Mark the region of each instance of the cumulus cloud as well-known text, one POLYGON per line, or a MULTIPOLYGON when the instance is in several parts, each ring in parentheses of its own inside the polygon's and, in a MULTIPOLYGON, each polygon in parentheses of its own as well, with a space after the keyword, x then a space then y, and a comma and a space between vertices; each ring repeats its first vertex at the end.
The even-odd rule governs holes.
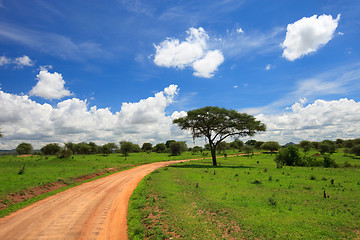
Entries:
POLYGON ((210 78, 214 76, 214 72, 217 70, 218 66, 222 64, 224 60, 224 58, 222 54, 219 50, 214 50, 212 51, 208 51, 204 58, 198 60, 193 63, 193 67, 195 71, 193 75, 199 77, 210 78))
POLYGON ((70 91, 64 88, 65 82, 63 79, 62 75, 56 72, 52 73, 48 72, 47 68, 42 68, 37 76, 37 80, 38 80, 37 84, 32 89, 29 94, 31 95, 29 96, 37 96, 42 97, 48 99, 60 99, 66 96, 70 96, 73 94, 70 91))
POLYGON ((140 143, 147 141, 155 143, 161 142, 170 139, 182 139, 187 138, 184 133, 172 125, 172 120, 186 115, 184 111, 178 112, 176 111, 169 115, 165 113, 166 107, 173 103, 179 89, 177 85, 170 85, 170 86, 150 97, 134 103, 123 103, 120 111, 115 113, 111 112, 110 108, 98 108, 95 106, 90 107, 86 100, 82 100, 75 98, 65 100, 60 102, 55 106, 37 103, 25 95, 21 96, 0 91, 0 124, 2 132, 4 136, 1 140, 0 145, 0 149, 11 149, 16 147, 20 143, 25 141, 33 144, 35 148, 39 148, 45 144, 55 142, 62 143, 70 141, 75 142, 85 141, 86 142, 93 141, 99 144, 124 140, 140 143))
POLYGON ((267 125, 267 130, 265 133, 259 134, 256 138, 260 140, 276 140, 283 144, 291 141, 298 142, 302 140, 319 141, 326 139, 330 139, 334 140, 338 138, 348 139, 353 138, 357 138, 360 134, 360 115, 358 114, 360 111, 360 102, 357 102, 351 99, 344 98, 339 100, 327 101, 319 99, 310 104, 306 105, 307 99, 301 99, 295 103, 286 111, 281 114, 268 115, 260 114, 255 117, 267 125))
POLYGON ((219 65, 221 65, 224 60, 224 58, 221 51, 217 50, 209 50, 207 44, 209 37, 203 28, 190 28, 187 32, 188 36, 185 40, 181 42, 177 39, 173 38, 169 38, 162 42, 158 45, 154 45, 156 52, 154 59, 155 64, 162 67, 172 67, 182 69, 186 67, 193 67, 195 71, 194 75, 200 77, 209 78, 213 76, 219 65))
POLYGON ((31 58, 25 55, 24 56, 15 58, 16 59, 12 59, 5 56, 1 56, 0 59, 0 66, 9 65, 7 64, 12 64, 16 65, 16 68, 22 68, 26 66, 32 66, 34 65, 34 61, 30 59, 31 58))
POLYGON ((286 37, 282 45, 284 49, 283 53, 283 57, 291 61, 293 61, 305 55, 312 53, 316 51, 321 47, 329 42, 333 37, 339 21, 340 19, 340 13, 335 20, 331 15, 323 15, 319 16, 315 15, 309 18, 305 17, 291 24, 288 24, 287 29, 286 37))
POLYGON ((0 59, 0 66, 3 66, 11 63, 11 59, 8 58, 4 56, 1 56, 0 59))
POLYGON ((25 66, 33 66, 34 64, 34 63, 28 56, 24 55, 25 56, 15 58, 14 62, 17 66, 21 68, 25 66))

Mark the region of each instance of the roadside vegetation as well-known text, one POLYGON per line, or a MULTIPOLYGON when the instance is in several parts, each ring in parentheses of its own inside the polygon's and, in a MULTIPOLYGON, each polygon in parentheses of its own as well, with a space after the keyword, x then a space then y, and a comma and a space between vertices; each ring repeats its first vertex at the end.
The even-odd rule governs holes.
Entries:
MULTIPOLYGON (((344 145, 337 145, 336 151, 331 154, 327 152, 320 153, 321 147, 315 149, 313 145, 305 151, 290 144, 290 149, 296 149, 300 159, 312 158, 314 162, 323 163, 316 166, 289 166, 283 163, 280 168, 275 160, 279 154, 268 153, 230 157, 218 159, 218 166, 212 166, 210 160, 203 160, 188 162, 170 166, 156 171, 144 178, 130 199, 128 216, 129 232, 130 239, 272 239, 355 239, 360 238, 360 206, 358 202, 360 195, 360 158, 355 153, 349 154, 344 145), (324 159, 329 157, 336 165, 324 166, 324 159)), ((254 153, 260 151, 253 148, 254 153)))

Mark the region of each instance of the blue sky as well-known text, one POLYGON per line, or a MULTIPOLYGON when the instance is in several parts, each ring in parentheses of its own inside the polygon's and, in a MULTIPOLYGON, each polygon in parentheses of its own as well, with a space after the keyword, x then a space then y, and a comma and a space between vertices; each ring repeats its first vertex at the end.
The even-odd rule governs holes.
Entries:
POLYGON ((324 139, 355 138, 360 136, 360 59, 360 3, 356 1, 334 1, 330 0, 310 1, 231 1, 143 1, 139 0, 87 1, 0 0, 0 128, 4 136, 0 140, 0 149, 10 149, 22 142, 30 142, 36 148, 51 142, 84 142, 94 141, 99 144, 127 140, 136 143, 150 142, 154 144, 170 139, 187 140, 189 145, 193 144, 189 135, 171 124, 172 119, 185 115, 188 110, 206 106, 216 106, 234 109, 252 114, 268 125, 268 132, 254 136, 256 140, 285 142, 306 140, 319 141, 324 139))

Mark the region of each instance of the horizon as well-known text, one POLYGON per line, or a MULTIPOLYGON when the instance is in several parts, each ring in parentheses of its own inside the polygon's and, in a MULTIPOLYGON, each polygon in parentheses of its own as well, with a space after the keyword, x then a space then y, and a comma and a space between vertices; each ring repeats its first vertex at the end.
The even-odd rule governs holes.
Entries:
POLYGON ((0 140, 0 150, 15 149, 18 144, 25 142, 32 144, 36 149, 49 143, 82 142, 95 142, 98 146, 110 142, 129 141, 138 144, 148 142, 154 145, 172 139, 193 144, 191 135, 172 124, 172 120, 186 115, 187 111, 206 106, 218 106, 250 114, 267 125, 267 131, 239 140, 277 141, 282 145, 291 142, 360 138, 360 54, 358 42, 360 38, 360 3, 354 0, 345 2, 279 1, 275 4, 264 0, 255 3, 249 0, 220 2, 216 1, 169 2, 165 1, 154 2, 117 0, 104 4, 94 0, 86 1, 48 3, 43 1, 30 2, 22 0, 0 0, 0 131, 3 136, 0 140))

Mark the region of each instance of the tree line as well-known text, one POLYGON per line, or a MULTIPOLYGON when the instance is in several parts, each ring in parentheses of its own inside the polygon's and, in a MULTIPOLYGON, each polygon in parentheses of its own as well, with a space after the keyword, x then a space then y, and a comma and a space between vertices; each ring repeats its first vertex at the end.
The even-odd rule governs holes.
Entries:
MULTIPOLYGON (((127 141, 122 141, 117 144, 112 142, 102 145, 98 145, 93 142, 85 143, 87 142, 76 143, 70 142, 64 143, 63 147, 56 143, 50 143, 44 146, 40 149, 40 153, 44 155, 56 155, 60 157, 68 157, 74 154, 81 154, 85 155, 90 154, 99 154, 108 155, 112 153, 120 153, 127 157, 130 153, 147 152, 168 153, 172 155, 179 155, 183 152, 188 150, 187 144, 183 141, 169 140, 164 143, 158 143, 154 147, 152 143, 143 143, 141 147, 137 144, 127 141)), ((15 150, 18 154, 22 155, 27 154, 31 154, 34 152, 33 147, 30 143, 20 143, 15 150)))

